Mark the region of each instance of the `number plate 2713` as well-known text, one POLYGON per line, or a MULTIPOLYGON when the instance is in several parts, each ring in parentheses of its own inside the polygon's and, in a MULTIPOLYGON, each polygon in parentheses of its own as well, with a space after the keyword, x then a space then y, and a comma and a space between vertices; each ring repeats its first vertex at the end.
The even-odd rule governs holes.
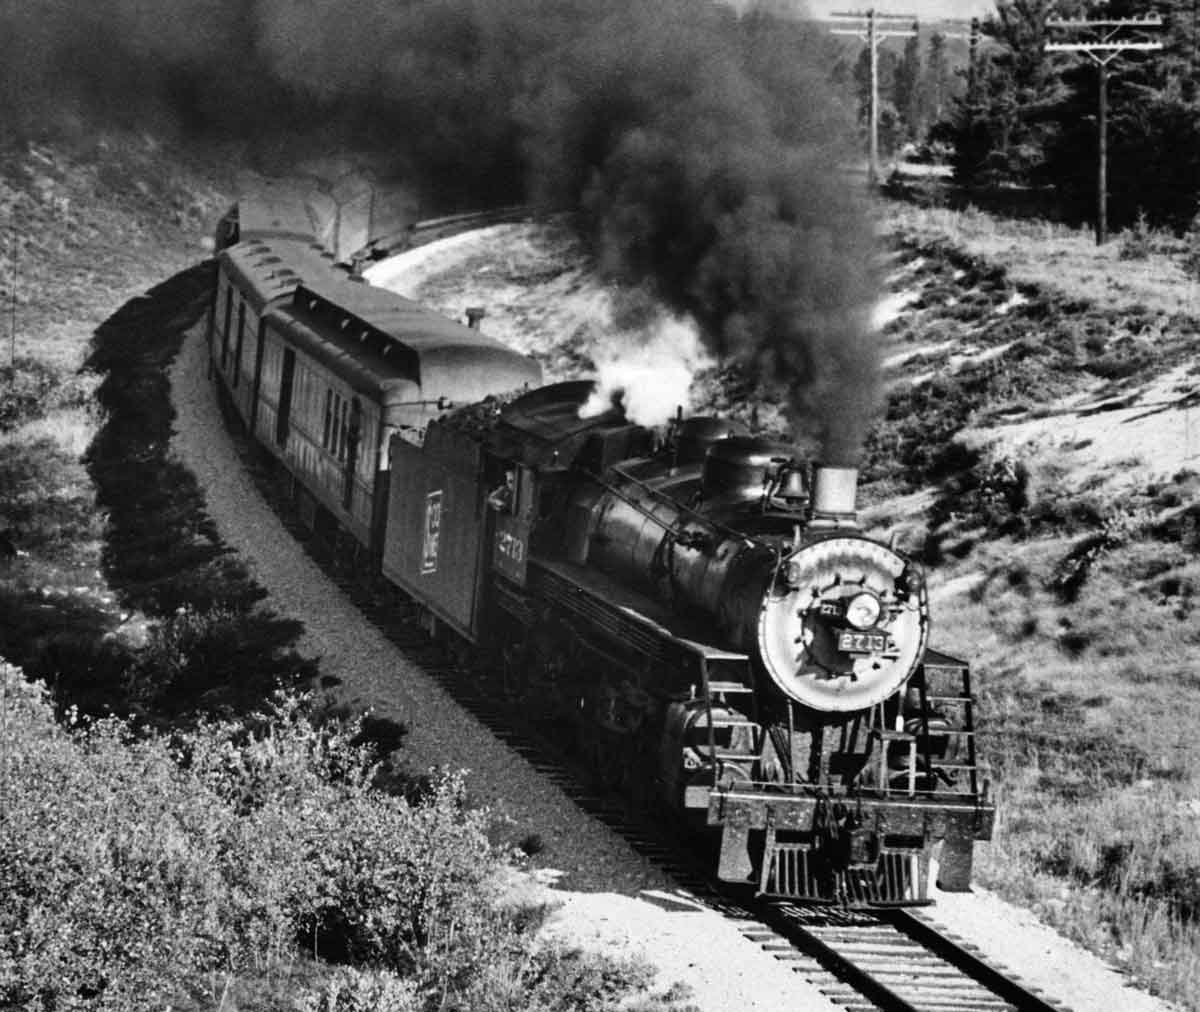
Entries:
POLYGON ((880 633, 867 633, 848 631, 841 631, 838 636, 838 650, 847 653, 874 654, 888 652, 895 649, 894 643, 888 635, 880 633))

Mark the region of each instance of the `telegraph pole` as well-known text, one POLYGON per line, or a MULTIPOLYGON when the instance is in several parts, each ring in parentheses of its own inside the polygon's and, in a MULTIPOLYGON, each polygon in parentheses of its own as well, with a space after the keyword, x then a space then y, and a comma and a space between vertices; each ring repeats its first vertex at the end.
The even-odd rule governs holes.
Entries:
POLYGON ((11 271, 10 278, 9 304, 10 316, 9 322, 10 336, 10 387, 15 390, 16 378, 15 359, 16 355, 17 311, 18 255, 19 250, 17 230, 15 223, 10 225, 8 233, 10 245, 11 271))
POLYGON ((1163 23, 1160 17, 1152 15, 1138 18, 1106 19, 1051 19, 1046 22, 1047 29, 1071 29, 1084 37, 1068 42, 1048 42, 1045 47, 1047 52, 1083 53, 1096 64, 1098 72, 1098 151, 1096 236, 1097 246, 1107 242, 1107 115, 1108 111, 1107 88, 1109 64, 1126 52, 1162 50, 1163 44, 1159 41, 1148 41, 1144 36, 1145 30, 1161 28, 1163 23))
POLYGON ((979 17, 974 17, 971 21, 969 37, 969 52, 967 97, 968 103, 975 101, 978 79, 978 53, 981 41, 981 29, 979 17))
POLYGON ((831 29, 832 34, 855 36, 868 46, 870 72, 869 119, 869 157, 868 180, 872 187, 877 185, 879 177, 878 136, 878 45, 887 38, 912 37, 918 35, 918 24, 915 15, 881 14, 872 9, 863 12, 834 12, 829 19, 838 22, 852 21, 854 26, 831 29), (912 25, 903 29, 902 24, 912 25))

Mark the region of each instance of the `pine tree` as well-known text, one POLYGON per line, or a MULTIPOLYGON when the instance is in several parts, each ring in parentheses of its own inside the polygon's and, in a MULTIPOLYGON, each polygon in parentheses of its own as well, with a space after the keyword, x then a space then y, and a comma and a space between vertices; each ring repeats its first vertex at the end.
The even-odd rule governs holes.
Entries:
POLYGON ((945 36, 940 33, 934 33, 929 40, 928 53, 922 80, 922 88, 927 114, 932 122, 940 122, 946 113, 950 97, 950 75, 945 36))
MULTIPOLYGON (((1142 214, 1151 225, 1165 225, 1180 231, 1189 225, 1197 210, 1196 188, 1200 175, 1200 97, 1197 93, 1196 21, 1200 6, 1193 0, 1114 0, 1109 5, 1089 4, 1083 10, 1091 18, 1129 18, 1154 13, 1162 14, 1165 26, 1152 37, 1164 43, 1163 51, 1124 54, 1108 66, 1108 215, 1113 228, 1131 224, 1142 214)), ((1092 61, 1060 61, 1065 95, 1056 112, 1060 131, 1046 150, 1045 176, 1056 186, 1069 213, 1090 220, 1096 204, 1096 120, 1098 76, 1092 61)))
POLYGON ((1057 128, 1053 112, 1063 93, 1061 80, 1044 53, 1047 19, 1061 13, 1064 5, 1053 0, 997 0, 997 12, 982 23, 981 32, 996 43, 980 52, 973 85, 961 104, 954 129, 956 177, 965 182, 996 181, 1030 182, 1037 179, 1046 148, 1057 128))
POLYGON ((894 77, 894 104, 902 121, 909 140, 918 141, 924 136, 926 118, 922 88, 922 72, 919 35, 915 35, 906 39, 903 53, 896 66, 894 77))
MULTIPOLYGON (((878 117, 880 153, 889 156, 902 143, 900 118, 895 101, 896 76, 899 60, 895 52, 882 45, 877 50, 877 69, 879 104, 878 117)), ((857 60, 854 70, 854 77, 859 106, 859 121, 864 125, 868 124, 870 96, 870 52, 864 47, 857 60)))

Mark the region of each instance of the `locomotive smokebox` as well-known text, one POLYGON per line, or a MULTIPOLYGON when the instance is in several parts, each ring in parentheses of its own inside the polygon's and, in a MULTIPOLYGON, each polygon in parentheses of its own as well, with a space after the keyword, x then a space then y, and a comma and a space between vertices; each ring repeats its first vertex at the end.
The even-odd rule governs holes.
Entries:
POLYGON ((814 469, 810 530, 828 530, 858 529, 856 506, 857 468, 816 465, 814 469))

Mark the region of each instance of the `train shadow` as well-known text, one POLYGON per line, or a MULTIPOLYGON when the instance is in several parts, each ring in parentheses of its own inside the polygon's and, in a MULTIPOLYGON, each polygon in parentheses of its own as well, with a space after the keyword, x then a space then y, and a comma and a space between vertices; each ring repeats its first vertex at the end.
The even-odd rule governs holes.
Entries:
POLYGON ((162 726, 192 720, 200 714, 234 715, 260 708, 280 684, 310 684, 316 676, 316 664, 299 656, 293 647, 303 628, 299 622, 284 620, 259 605, 266 593, 220 539, 195 477, 169 453, 174 414, 168 371, 187 332, 205 313, 213 282, 212 262, 191 266, 122 305, 95 329, 83 369, 102 377, 95 394, 103 419, 83 459, 95 493, 95 507, 104 517, 101 571, 118 607, 81 595, 46 596, 37 585, 5 590, 6 652, 29 676, 50 684, 60 713, 71 707, 87 715, 131 715, 141 722, 162 726))

